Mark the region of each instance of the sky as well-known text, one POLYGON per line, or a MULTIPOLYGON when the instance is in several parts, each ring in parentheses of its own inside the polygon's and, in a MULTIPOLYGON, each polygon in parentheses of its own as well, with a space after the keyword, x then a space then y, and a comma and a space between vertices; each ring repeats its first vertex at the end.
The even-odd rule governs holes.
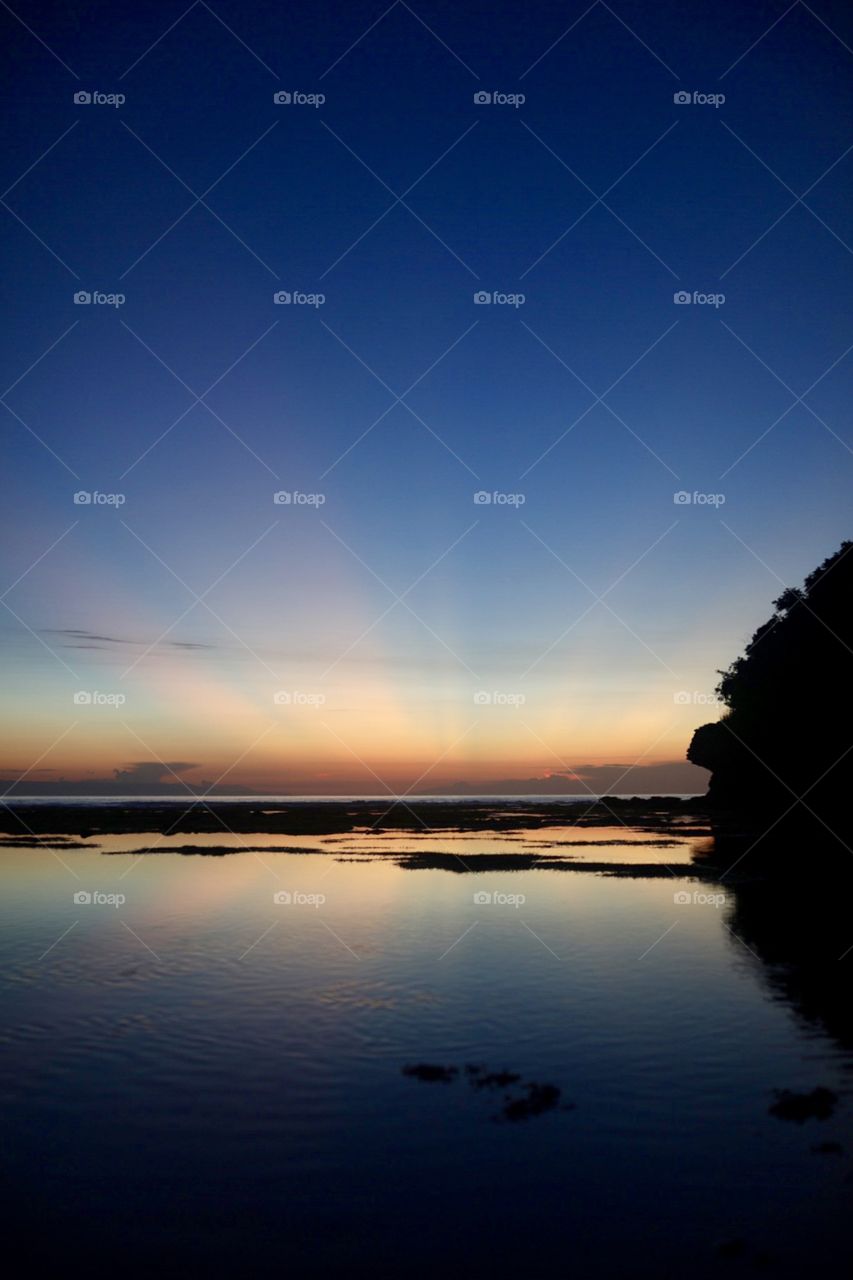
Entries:
POLYGON ((452 787, 703 791, 708 775, 683 761, 693 728, 719 714, 713 687, 787 585, 796 585, 850 533, 853 221, 849 199, 853 19, 841 3, 556 4, 324 3, 285 5, 198 0, 192 5, 41 4, 0 9, 9 70, 4 82, 3 309, 9 323, 2 359, 2 778, 45 783, 115 776, 311 795, 452 787))

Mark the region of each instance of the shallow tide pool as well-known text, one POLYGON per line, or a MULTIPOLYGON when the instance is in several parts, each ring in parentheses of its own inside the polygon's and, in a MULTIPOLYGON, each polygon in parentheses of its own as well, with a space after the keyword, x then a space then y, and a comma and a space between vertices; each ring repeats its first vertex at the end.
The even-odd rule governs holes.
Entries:
POLYGON ((693 876, 690 861, 709 841, 636 832, 555 828, 494 834, 354 834, 334 837, 121 835, 54 849, 4 847, 0 853, 5 1203, 34 1261, 219 1269, 287 1265, 302 1275, 329 1274, 369 1262, 420 1276, 449 1268, 499 1276, 573 1270, 585 1276, 718 1276, 765 1268, 767 1275, 848 1274, 850 1251, 843 1229, 851 1198, 850 1054, 777 994, 764 959, 732 927, 735 889, 693 876), (776 1088, 808 1092, 820 1085, 839 1096, 831 1115, 798 1124, 769 1113, 776 1088), (477 870, 478 855, 545 855, 548 867, 477 870), (440 868, 405 861, 411 853, 444 853, 440 868), (176 853, 187 846, 240 851, 211 857, 176 853), (619 864, 618 876, 581 869, 591 862, 619 864), (655 876, 625 876, 625 865, 658 866, 655 876))

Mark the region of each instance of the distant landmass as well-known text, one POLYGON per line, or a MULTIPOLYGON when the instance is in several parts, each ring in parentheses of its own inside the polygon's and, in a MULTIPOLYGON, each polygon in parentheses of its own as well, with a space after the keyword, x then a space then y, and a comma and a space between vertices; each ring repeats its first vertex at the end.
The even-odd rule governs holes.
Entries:
POLYGON ((707 776, 704 770, 689 763, 675 761, 649 765, 614 764, 596 765, 579 765, 574 769, 519 779, 504 778, 491 780, 447 782, 416 792, 421 796, 440 795, 470 796, 479 794, 517 796, 524 795, 583 796, 613 794, 659 795, 663 794, 684 795, 703 794, 707 786, 707 776))
POLYGON ((0 788, 4 797, 64 797, 85 796, 109 798, 138 797, 186 797, 200 795, 225 796, 250 796, 258 794, 247 787, 215 785, 211 782, 185 783, 137 783, 119 782, 109 779, 94 779, 87 781, 68 781, 60 779, 53 781, 16 781, 0 779, 0 788))

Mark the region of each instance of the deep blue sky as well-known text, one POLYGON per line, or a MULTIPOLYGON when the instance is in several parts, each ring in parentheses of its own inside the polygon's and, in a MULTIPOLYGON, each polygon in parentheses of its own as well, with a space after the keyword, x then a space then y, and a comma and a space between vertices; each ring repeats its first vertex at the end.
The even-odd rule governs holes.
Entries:
POLYGON ((708 708, 695 704, 765 616, 781 582, 796 584, 849 533, 852 220, 849 198, 853 26, 845 5, 601 4, 384 4, 35 5, 0 14, 10 65, 4 91, 3 309, 10 323, 2 360, 5 473, 3 587, 11 613, 0 619, 14 741, 4 765, 96 773, 145 758, 198 763, 211 778, 251 747, 238 776, 282 785, 352 768, 410 781, 445 751, 440 776, 506 777, 588 762, 677 759, 708 708), (127 690, 126 729, 96 709, 56 748, 78 690, 127 690), (282 721, 270 698, 277 689, 324 691, 323 719, 282 721), (477 690, 526 692, 523 730, 516 709, 473 703, 477 690), (149 650, 194 600, 173 573, 200 594, 279 521, 211 593, 167 634, 149 650), (75 490, 124 494, 122 508, 73 505, 75 490), (274 505, 275 490, 324 494, 323 508, 274 505), (124 306, 74 306, 75 290, 125 294, 124 306), (276 290, 325 294, 323 307, 273 305, 276 290), (476 290, 525 294, 523 307, 474 305, 476 290), (726 295, 723 306, 673 304, 677 289, 726 295), (525 495, 523 507, 474 504, 475 490, 525 495), (274 104, 277 90, 325 94, 323 106, 274 104), (725 495, 724 506, 673 503, 676 490, 725 495), (476 91, 526 95, 524 106, 474 104, 476 91), (123 106, 74 104, 77 91, 126 95, 123 106), (726 95, 723 105, 673 103, 677 91, 726 95), (406 602, 378 620, 397 594, 429 569, 406 602), (268 721, 275 726, 260 755, 250 746, 268 721), (578 580, 601 593, 630 568, 601 606, 578 580), (192 401, 216 381, 206 408, 192 401))

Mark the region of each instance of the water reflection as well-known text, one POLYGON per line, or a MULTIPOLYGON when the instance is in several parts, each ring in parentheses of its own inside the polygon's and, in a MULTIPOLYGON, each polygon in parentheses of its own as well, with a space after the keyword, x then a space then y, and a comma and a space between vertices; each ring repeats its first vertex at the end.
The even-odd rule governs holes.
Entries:
POLYGON ((722 847, 706 833, 510 826, 499 832, 344 832, 311 835, 127 832, 2 850, 1 953, 4 1051, 0 1082, 9 1117, 7 1146, 18 1172, 6 1203, 45 1262, 73 1253, 94 1266, 100 1251, 130 1250, 140 1266, 170 1261, 196 1272, 280 1262, 283 1237, 300 1274, 336 1274, 369 1252, 376 1263, 418 1275, 466 1266, 498 1276, 573 1267, 587 1276, 716 1275, 739 1259, 785 1277, 805 1273, 820 1239, 822 1273, 844 1274, 848 1152, 849 1012, 842 995, 844 899, 806 890, 793 874, 771 892, 753 875, 726 877, 722 847), (792 1124, 771 1111, 780 1089, 802 1097, 821 1087, 839 1098, 826 1116, 792 1124), (76 893, 125 896, 121 906, 73 901, 76 893), (93 1237, 92 1205, 109 1204, 93 1237))

